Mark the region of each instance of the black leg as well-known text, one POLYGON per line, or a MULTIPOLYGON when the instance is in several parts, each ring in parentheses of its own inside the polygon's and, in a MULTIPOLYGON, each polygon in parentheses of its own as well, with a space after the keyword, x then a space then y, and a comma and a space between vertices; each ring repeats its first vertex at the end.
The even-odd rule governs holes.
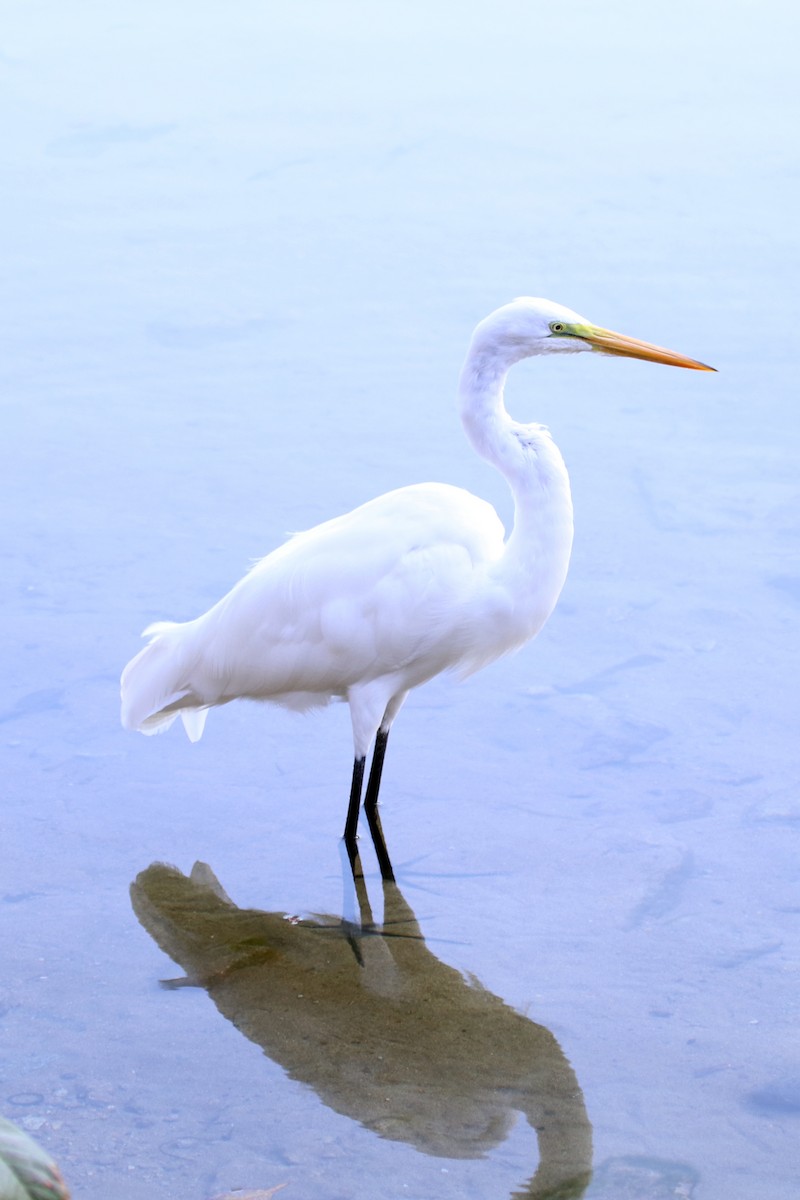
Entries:
POLYGON ((364 806, 365 815, 369 818, 376 813, 383 766, 389 734, 389 730, 379 729, 377 733, 371 767, 367 785, 364 806))
POLYGON ((394 881, 395 877, 384 838, 378 811, 378 798, 384 761, 389 734, 389 730, 378 729, 364 804, 364 811, 367 819, 383 881, 394 881))
POLYGON ((379 813, 376 808, 366 813, 368 823, 383 882, 395 882, 395 876, 382 830, 379 813))
POLYGON ((356 837, 365 765, 365 756, 355 760, 354 763, 348 812, 344 832, 344 842, 352 864, 357 855, 356 842, 356 837))

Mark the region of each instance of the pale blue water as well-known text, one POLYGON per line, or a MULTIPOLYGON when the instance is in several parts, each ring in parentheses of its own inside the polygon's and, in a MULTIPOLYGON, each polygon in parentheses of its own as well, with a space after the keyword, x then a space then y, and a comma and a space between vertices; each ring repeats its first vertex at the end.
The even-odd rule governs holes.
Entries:
MULTIPOLYGON (((437 681, 410 700, 394 732, 384 780, 384 823, 402 889, 433 955, 523 1014, 575 1078, 593 1134, 594 1196, 793 1199, 799 1168, 798 952, 800 483, 796 389, 797 167, 796 11, 789 3, 557 4, 298 4, 9 4, 0 32, 2 153, 2 460, 6 683, 1 715, 3 822, 0 1111, 32 1131, 59 1159, 77 1198, 189 1198, 287 1183, 281 1198, 509 1197, 535 1175, 537 1142, 523 1117, 476 1161, 426 1153, 394 1123, 375 1126, 271 1060, 198 989, 161 990, 157 980, 181 974, 136 921, 127 888, 151 862, 207 862, 236 906, 270 912, 341 914, 339 843, 351 767, 348 716, 342 708, 305 719, 240 705, 212 714, 202 743, 128 736, 118 727, 117 678, 149 620, 196 616, 282 537, 399 484, 433 478, 469 486, 510 514, 503 483, 472 455, 457 424, 454 385, 472 325, 515 294, 548 295, 598 322, 694 355, 720 368, 716 377, 597 357, 527 364, 515 371, 508 402, 518 417, 550 423, 573 475, 578 538, 561 606, 535 645, 461 686, 437 681)), ((380 893, 369 854, 370 894, 379 916, 380 893)))

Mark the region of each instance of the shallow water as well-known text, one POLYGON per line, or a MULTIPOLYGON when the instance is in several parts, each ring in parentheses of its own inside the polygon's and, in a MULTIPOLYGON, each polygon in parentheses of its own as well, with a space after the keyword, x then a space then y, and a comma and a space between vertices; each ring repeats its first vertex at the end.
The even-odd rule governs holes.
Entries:
POLYGON ((0 41, 4 128, 2 353, 6 691, 1 710, 3 825, 0 1109, 54 1152, 78 1198, 194 1197, 287 1184, 280 1197, 502 1197, 543 1194, 553 1130, 582 1187, 590 1123, 594 1172, 586 1197, 788 1200, 797 1194, 800 1069, 798 1046, 798 639, 800 491, 792 341, 797 277, 794 8, 775 3, 535 6, 518 2, 376 9, 363 3, 220 6, 57 4, 12 5, 0 41), (596 357, 522 365, 511 380, 509 408, 551 425, 573 475, 577 532, 572 570, 558 610, 534 646, 461 685, 438 680, 411 698, 391 735, 382 817, 398 878, 404 921, 419 923, 401 945, 380 935, 384 899, 368 839, 363 854, 376 932, 357 937, 345 926, 339 842, 350 772, 349 719, 341 707, 305 719, 240 704, 212 714, 202 743, 126 736, 117 724, 117 676, 149 620, 196 616, 280 538, 399 484, 432 478, 468 486, 511 514, 503 483, 470 454, 451 399, 470 329, 491 308, 523 293, 551 296, 602 324, 682 350, 720 368, 716 377, 596 357), (370 987, 394 995, 408 966, 439 999, 418 1091, 398 1077, 415 1061, 398 1034, 386 1052, 393 1102, 378 1113, 364 1012, 342 1053, 342 992, 321 984, 331 1017, 301 1064, 199 952, 185 962, 176 924, 137 921, 128 887, 157 861, 188 875, 197 860, 256 927, 329 930, 332 955, 349 980, 360 952, 370 987), (491 1030, 470 1074, 453 1039, 462 1004, 491 1030), (509 1029, 524 1030, 519 1076, 480 1055, 515 1044, 509 1029), (185 973, 196 987, 160 987, 185 973))

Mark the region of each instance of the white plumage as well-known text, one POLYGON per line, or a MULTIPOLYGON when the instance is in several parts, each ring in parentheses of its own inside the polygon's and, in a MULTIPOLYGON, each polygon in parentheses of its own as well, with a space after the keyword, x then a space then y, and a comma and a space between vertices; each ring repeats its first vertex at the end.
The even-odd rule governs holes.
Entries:
POLYGON ((544 426, 513 422, 503 406, 503 386, 508 369, 518 360, 535 354, 592 350, 710 370, 688 358, 591 326, 572 311, 547 301, 524 298, 494 312, 475 329, 458 389, 464 428, 475 450, 504 473, 515 499, 514 527, 508 537, 492 506, 461 489, 443 484, 420 484, 393 491, 289 540, 258 563, 224 598, 198 619, 181 624, 157 623, 145 631, 151 642, 129 663, 122 675, 122 724, 148 734, 163 731, 180 715, 191 740, 200 738, 208 709, 244 696, 304 711, 339 697, 350 704, 356 765, 345 837, 354 839, 365 759, 379 734, 365 805, 374 812, 388 731, 409 691, 446 669, 468 674, 533 638, 550 615, 565 580, 572 542, 572 509, 568 476, 560 453, 544 426))

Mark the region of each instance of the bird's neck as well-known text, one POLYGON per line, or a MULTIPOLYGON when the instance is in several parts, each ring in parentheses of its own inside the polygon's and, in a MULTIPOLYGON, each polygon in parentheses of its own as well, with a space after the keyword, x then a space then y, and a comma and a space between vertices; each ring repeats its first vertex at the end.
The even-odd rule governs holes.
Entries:
POLYGON ((461 373, 459 392, 462 421, 468 438, 477 453, 498 469, 507 480, 515 501, 514 527, 507 541, 504 569, 541 579, 544 566, 555 587, 554 603, 565 578, 572 544, 572 505, 568 474, 561 454, 544 425, 519 424, 510 417, 504 405, 504 387, 508 370, 522 355, 504 354, 472 348, 461 373))
POLYGON ((515 432, 518 427, 506 411, 504 403, 504 385, 511 363, 498 355, 471 350, 462 370, 459 386, 461 419, 468 438, 476 452, 499 470, 507 479, 515 495, 517 477, 525 474, 523 461, 519 453, 515 432))

